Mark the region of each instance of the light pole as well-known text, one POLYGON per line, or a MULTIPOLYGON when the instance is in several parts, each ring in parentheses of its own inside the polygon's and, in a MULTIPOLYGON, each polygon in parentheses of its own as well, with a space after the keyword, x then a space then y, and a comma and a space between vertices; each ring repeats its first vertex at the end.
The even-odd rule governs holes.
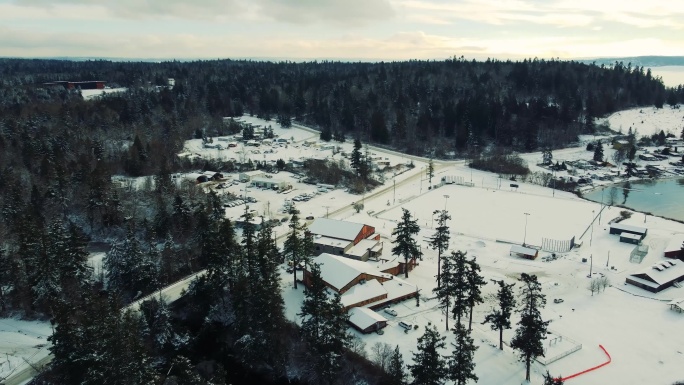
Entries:
POLYGON ((397 203, 396 202, 396 172, 393 177, 393 204, 397 203))
POLYGON ((590 255, 590 271, 588 276, 586 277, 590 278, 592 277, 593 263, 593 255, 594 254, 590 255))
POLYGON ((595 211, 593 210, 592 209, 592 214, 591 231, 590 242, 590 246, 592 245, 593 237, 593 230, 594 218, 595 220, 594 215, 595 211))
POLYGON ((446 212, 447 206, 447 201, 449 197, 450 196, 445 194, 444 196, 445 200, 445 205, 444 209, 446 212))
POLYGON ((423 180, 422 175, 423 167, 421 167, 420 174, 419 173, 420 179, 420 193, 422 193, 422 178, 423 180))
POLYGON ((524 213, 525 217, 525 226, 524 237, 523 246, 527 245, 526 244, 526 234, 527 228, 528 218, 530 214, 526 212, 524 213))

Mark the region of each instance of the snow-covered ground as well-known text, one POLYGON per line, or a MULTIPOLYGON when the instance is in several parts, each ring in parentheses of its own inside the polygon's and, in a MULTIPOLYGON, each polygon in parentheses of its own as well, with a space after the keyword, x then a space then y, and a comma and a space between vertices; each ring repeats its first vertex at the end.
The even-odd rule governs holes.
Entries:
MULTIPOLYGON (((370 355, 370 348, 376 341, 399 345, 405 359, 409 362, 424 325, 432 323, 444 330, 444 317, 431 293, 435 284, 436 252, 428 247, 426 240, 434 231, 431 218, 433 210, 447 208, 453 219, 449 222, 452 233, 451 249, 467 251, 469 256, 476 256, 486 279, 504 279, 513 283, 521 272, 536 274, 542 283, 548 300, 543 316, 551 321, 550 330, 565 340, 548 347, 549 358, 581 343, 582 349, 546 367, 539 363, 534 363, 532 383, 539 383, 547 368, 554 375, 569 375, 604 362, 606 358, 597 345, 602 344, 612 356, 613 362, 601 370, 570 380, 575 384, 619 383, 624 384, 655 383, 667 384, 684 378, 681 366, 684 342, 684 334, 677 332, 684 315, 672 312, 663 301, 684 296, 684 289, 671 288, 654 295, 637 288, 624 285, 625 277, 661 259, 668 237, 674 232, 684 232, 684 225, 649 216, 646 225, 650 230, 644 242, 650 246, 650 252, 640 264, 629 263, 629 254, 634 246, 618 242, 617 237, 608 233, 608 221, 619 215, 619 208, 607 208, 592 229, 589 225, 602 206, 578 198, 573 195, 532 185, 521 184, 517 191, 502 187, 498 189, 496 176, 479 173, 473 176, 475 187, 448 185, 420 194, 416 185, 402 188, 402 194, 415 193, 416 199, 387 209, 385 196, 381 196, 367 202, 367 209, 376 211, 380 215, 352 214, 348 220, 374 225, 381 235, 389 237, 401 213, 400 207, 409 209, 419 220, 422 230, 418 238, 426 257, 409 276, 408 281, 421 289, 420 308, 411 300, 393 306, 399 315, 390 319, 384 335, 362 335, 352 332, 363 339, 370 355), (542 237, 565 239, 575 236, 582 246, 567 253, 558 253, 559 259, 547 263, 541 260, 551 253, 542 251, 536 262, 509 256, 510 245, 504 241, 522 243, 525 233, 525 212, 529 213, 526 235, 528 243, 539 244, 542 237), (609 278, 613 286, 593 297, 588 289, 590 262, 595 277, 602 273, 609 278), (421 326, 407 334, 397 325, 400 319, 421 326), (560 297, 565 301, 557 305, 552 301, 560 297)), ((503 352, 498 350, 498 333, 491 331, 487 325, 479 325, 494 303, 488 302, 477 307, 474 316, 474 337, 480 348, 476 355, 478 376, 483 384, 519 384, 524 378, 524 369, 514 352, 506 346, 503 352)), ((296 321, 303 293, 301 288, 293 290, 291 275, 284 274, 283 285, 288 317, 296 321)), ((445 172, 467 175, 471 171, 456 165, 445 172)), ((642 215, 625 222, 643 226, 642 215)), ((490 283, 483 290, 492 294, 497 287, 490 283)), ((513 330, 504 332, 505 342, 511 341, 513 330)), ((390 256, 391 245, 386 243, 383 256, 390 256)))
POLYGON ((25 361, 36 362, 49 354, 47 338, 51 335, 51 328, 49 323, 36 321, 25 321, 13 318, 4 318, 0 320, 0 380, 4 379, 10 375, 23 369, 29 365, 25 361))
POLYGON ((684 109, 681 104, 674 108, 667 105, 660 109, 653 107, 640 107, 622 111, 616 112, 606 118, 596 120, 596 125, 607 123, 612 130, 627 134, 629 129, 636 130, 638 136, 648 136, 659 133, 662 130, 666 134, 670 133, 680 138, 684 124, 684 109))

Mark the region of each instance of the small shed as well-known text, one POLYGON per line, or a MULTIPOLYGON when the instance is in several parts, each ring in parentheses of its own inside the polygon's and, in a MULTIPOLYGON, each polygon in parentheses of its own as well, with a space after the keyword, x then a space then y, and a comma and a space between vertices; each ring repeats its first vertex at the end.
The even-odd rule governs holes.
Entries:
POLYGON ((680 259, 684 258, 684 234, 674 234, 670 240, 664 251, 664 257, 669 258, 676 258, 680 259))
POLYGON ((538 250, 536 249, 525 247, 518 245, 512 245, 509 255, 511 256, 515 256, 533 260, 537 258, 538 254, 538 250))
POLYGON ((260 177, 256 177, 251 179, 253 186, 271 189, 276 190, 281 190, 286 189, 289 184, 288 182, 277 179, 260 177))
POLYGON ((641 241, 642 237, 641 235, 632 234, 632 233, 623 232, 619 237, 619 241, 623 243, 628 243, 632 244, 639 245, 640 241, 641 241))
POLYGON ((639 235, 641 240, 646 236, 647 232, 647 228, 619 223, 614 223, 610 225, 610 234, 620 235, 624 233, 629 233, 639 235))
POLYGON ((680 313, 684 312, 684 298, 677 298, 679 299, 674 299, 667 304, 669 305, 671 310, 674 310, 680 313))
POLYGON ((256 170, 254 171, 241 172, 239 175, 239 180, 242 182, 248 182, 252 180, 254 178, 260 177, 264 175, 264 172, 256 170))
POLYGON ((387 319, 374 311, 363 307, 355 307, 349 310, 349 323, 356 329, 365 334, 377 331, 383 328, 387 325, 387 319))

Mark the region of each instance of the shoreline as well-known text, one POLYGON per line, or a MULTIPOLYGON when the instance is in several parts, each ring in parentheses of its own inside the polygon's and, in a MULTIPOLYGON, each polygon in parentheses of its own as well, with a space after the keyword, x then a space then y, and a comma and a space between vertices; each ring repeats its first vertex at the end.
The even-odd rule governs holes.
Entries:
MULTIPOLYGON (((684 176, 679 175, 677 176, 670 176, 653 178, 629 179, 618 182, 609 183, 604 185, 595 186, 583 191, 576 191, 576 195, 583 200, 590 202, 602 204, 603 203, 586 198, 586 193, 593 192, 602 189, 613 187, 622 188, 616 185, 621 184, 628 182, 651 181, 657 182, 675 179, 684 179, 684 176)), ((615 204, 608 207, 617 207, 646 215, 671 221, 684 224, 684 219, 671 218, 664 215, 655 214, 649 211, 645 211, 637 209, 621 204, 615 204)))

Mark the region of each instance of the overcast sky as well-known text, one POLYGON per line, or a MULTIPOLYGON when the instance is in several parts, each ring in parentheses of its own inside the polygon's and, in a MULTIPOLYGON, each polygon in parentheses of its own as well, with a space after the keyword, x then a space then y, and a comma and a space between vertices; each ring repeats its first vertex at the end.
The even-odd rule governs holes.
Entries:
POLYGON ((50 56, 177 59, 210 58, 330 59, 358 60, 443 59, 462 55, 469 59, 538 57, 543 58, 578 58, 653 55, 684 55, 684 0, 317 0, 0 0, 0 56, 23 57, 43 57, 50 56))

